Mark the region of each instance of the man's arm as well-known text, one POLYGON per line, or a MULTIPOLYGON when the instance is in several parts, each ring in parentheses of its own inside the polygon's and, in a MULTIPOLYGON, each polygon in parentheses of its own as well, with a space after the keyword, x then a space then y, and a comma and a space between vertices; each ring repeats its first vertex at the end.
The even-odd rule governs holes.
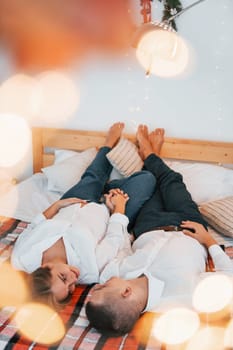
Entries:
POLYGON ((218 245, 217 241, 213 238, 207 230, 201 224, 191 221, 182 221, 181 225, 180 225, 183 229, 183 233, 197 240, 202 244, 208 249, 213 245, 218 245))

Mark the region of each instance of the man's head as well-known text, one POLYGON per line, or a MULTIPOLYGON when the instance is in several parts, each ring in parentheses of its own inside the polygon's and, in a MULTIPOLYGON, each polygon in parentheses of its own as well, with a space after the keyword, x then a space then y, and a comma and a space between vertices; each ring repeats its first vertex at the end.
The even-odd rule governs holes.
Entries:
POLYGON ((86 314, 91 325, 100 331, 106 333, 110 333, 116 336, 126 334, 131 330, 141 314, 141 305, 136 294, 134 292, 130 281, 125 280, 115 277, 109 279, 106 283, 94 286, 88 299, 86 306, 86 314))
POLYGON ((72 266, 66 264, 60 263, 47 263, 33 272, 29 277, 29 287, 31 291, 31 295, 33 300, 44 302, 56 308, 67 303, 70 299, 75 289, 75 285, 79 276, 79 270, 72 266))

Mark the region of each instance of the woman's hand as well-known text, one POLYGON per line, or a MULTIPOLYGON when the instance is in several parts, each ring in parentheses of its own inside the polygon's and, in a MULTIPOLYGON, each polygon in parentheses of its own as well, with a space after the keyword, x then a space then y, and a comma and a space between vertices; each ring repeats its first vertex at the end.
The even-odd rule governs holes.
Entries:
POLYGON ((195 239, 208 248, 212 245, 217 244, 218 244, 215 240, 204 227, 202 224, 191 221, 182 221, 181 225, 180 225, 183 229, 183 233, 195 239))
POLYGON ((88 203, 86 202, 88 201, 74 197, 75 198, 71 198, 61 199, 55 202, 48 208, 43 212, 43 215, 48 219, 50 219, 54 217, 58 212, 61 208, 64 208, 74 204, 80 203, 81 205, 82 206, 88 203))
POLYGON ((125 193, 121 190, 117 188, 118 189, 113 189, 109 191, 109 193, 105 195, 105 202, 111 214, 116 213, 120 213, 124 214, 125 212, 125 207, 128 200, 129 199, 128 194, 125 193))

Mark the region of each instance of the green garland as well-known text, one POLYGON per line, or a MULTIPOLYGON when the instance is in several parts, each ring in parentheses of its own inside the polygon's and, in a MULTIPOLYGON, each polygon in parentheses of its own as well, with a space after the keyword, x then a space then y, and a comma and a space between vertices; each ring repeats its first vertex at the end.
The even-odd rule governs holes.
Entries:
MULTIPOLYGON (((164 6, 163 15, 162 20, 165 21, 169 19, 172 16, 181 11, 183 7, 182 6, 181 2, 178 0, 160 0, 158 1, 163 2, 164 6)), ((175 30, 177 30, 177 26, 176 25, 175 20, 173 20, 170 22, 172 26, 175 30)))

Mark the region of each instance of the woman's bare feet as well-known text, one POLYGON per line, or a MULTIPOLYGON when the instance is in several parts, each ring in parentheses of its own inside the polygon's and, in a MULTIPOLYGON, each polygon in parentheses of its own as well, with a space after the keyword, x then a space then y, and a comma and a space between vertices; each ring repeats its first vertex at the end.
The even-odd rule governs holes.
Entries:
POLYGON ((164 138, 165 130, 162 128, 157 128, 149 134, 149 140, 151 145, 153 149, 153 151, 156 155, 160 155, 160 153, 162 146, 164 142, 164 138))
POLYGON ((137 133, 136 135, 139 149, 139 153, 141 157, 143 160, 147 158, 152 152, 153 154, 153 149, 149 139, 148 130, 147 126, 145 125, 139 125, 138 128, 137 133))
POLYGON ((106 140, 104 146, 110 147, 111 148, 115 146, 119 140, 122 134, 123 129, 124 127, 124 123, 118 122, 119 123, 114 123, 110 128, 106 137, 106 140))

